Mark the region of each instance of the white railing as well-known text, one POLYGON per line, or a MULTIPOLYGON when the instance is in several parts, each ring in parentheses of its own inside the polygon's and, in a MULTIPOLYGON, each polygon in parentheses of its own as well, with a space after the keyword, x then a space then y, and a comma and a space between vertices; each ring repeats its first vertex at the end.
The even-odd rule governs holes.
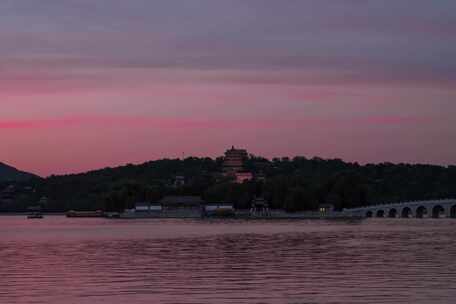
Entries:
POLYGON ((456 202, 456 199, 448 198, 444 198, 446 199, 438 199, 422 201, 412 201, 404 202, 377 204, 374 205, 364 206, 356 208, 347 209, 343 209, 344 212, 349 211, 359 211, 369 209, 373 209, 385 207, 398 206, 410 205, 421 204, 445 203, 447 203, 456 202))

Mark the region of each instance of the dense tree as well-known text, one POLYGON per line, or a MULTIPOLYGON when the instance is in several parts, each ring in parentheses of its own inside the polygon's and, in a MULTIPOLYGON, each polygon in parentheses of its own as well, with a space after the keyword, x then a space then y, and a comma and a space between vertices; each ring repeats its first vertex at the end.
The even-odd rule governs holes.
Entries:
MULTIPOLYGON (((2 203, 0 198, 0 211, 23 211, 27 205, 34 205, 43 195, 48 198, 45 208, 49 211, 84 210, 120 210, 131 207, 137 201, 155 201, 166 195, 201 195, 207 201, 220 201, 233 202, 237 208, 249 208, 251 202, 255 197, 262 196, 270 203, 271 208, 284 208, 289 211, 315 210, 321 203, 332 203, 339 209, 371 204, 408 200, 456 197, 456 166, 445 167, 428 165, 396 164, 387 163, 360 165, 356 163, 348 163, 339 159, 327 160, 319 158, 308 159, 304 157, 286 158, 276 158, 271 161, 251 155, 246 162, 246 168, 266 180, 250 181, 239 185, 221 174, 223 159, 199 158, 191 157, 183 160, 175 159, 166 159, 149 162, 139 165, 128 165, 116 168, 107 168, 82 174, 49 177, 45 179, 33 179, 27 182, 16 183, 18 190, 14 202, 6 200, 2 203), (185 176, 185 185, 176 187, 174 183, 175 176, 185 176), (30 188, 34 191, 21 191, 30 188)), ((0 192, 10 184, 0 184, 0 192)))

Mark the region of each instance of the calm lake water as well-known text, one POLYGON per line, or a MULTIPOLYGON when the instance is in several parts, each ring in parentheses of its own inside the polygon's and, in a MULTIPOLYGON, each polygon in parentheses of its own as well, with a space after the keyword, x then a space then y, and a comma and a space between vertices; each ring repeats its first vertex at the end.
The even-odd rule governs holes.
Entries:
POLYGON ((302 221, 221 221, 70 219, 58 216, 49 216, 42 220, 28 220, 23 217, 0 217, 0 303, 44 303, 48 304, 77 303, 216 303, 456 303, 456 220, 372 219, 360 222, 302 221))

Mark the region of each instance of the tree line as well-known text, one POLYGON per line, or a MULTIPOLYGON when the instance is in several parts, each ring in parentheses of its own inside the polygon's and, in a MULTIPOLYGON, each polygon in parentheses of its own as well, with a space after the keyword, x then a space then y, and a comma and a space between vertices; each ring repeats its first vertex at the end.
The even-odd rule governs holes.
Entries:
POLYGON ((166 159, 153 161, 138 165, 131 164, 115 168, 107 168, 86 173, 60 176, 52 176, 45 179, 34 178, 26 184, 35 191, 19 195, 20 200, 5 210, 5 206, 0 204, 0 211, 21 211, 28 205, 32 205, 43 197, 47 197, 45 210, 59 212, 70 210, 101 210, 118 211, 135 206, 135 202, 146 201, 156 201, 166 195, 197 195, 209 202, 231 202, 239 209, 248 208, 255 197, 264 197, 272 209, 285 209, 290 212, 313 210, 317 209, 319 204, 327 203, 332 204, 338 209, 355 207, 388 202, 423 199, 432 199, 456 197, 456 166, 447 167, 431 165, 413 164, 395 164, 387 163, 362 165, 335 159, 307 158, 303 157, 267 159, 251 155, 246 161, 245 168, 261 178, 239 184, 221 174, 223 159, 200 158, 192 157, 184 159, 166 159), (184 176, 186 180, 184 185, 178 187, 173 184, 176 176, 184 176))

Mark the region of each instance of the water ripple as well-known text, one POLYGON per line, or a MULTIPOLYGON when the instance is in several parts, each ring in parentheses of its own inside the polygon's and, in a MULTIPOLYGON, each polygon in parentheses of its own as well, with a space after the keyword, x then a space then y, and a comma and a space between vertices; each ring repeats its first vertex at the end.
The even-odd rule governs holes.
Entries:
POLYGON ((381 303, 452 303, 456 295, 456 250, 455 220, 371 220, 358 223, 311 221, 176 221, 170 220, 112 221, 101 219, 68 219, 61 217, 49 217, 40 222, 28 221, 20 217, 1 217, 0 225, 0 303, 131 303, 381 303))

